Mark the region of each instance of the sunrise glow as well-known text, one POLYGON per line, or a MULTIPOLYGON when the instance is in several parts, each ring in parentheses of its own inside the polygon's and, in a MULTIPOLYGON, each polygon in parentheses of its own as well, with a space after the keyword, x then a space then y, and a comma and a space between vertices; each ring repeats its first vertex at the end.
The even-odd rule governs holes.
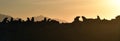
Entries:
POLYGON ((58 18, 63 20, 70 21, 70 22, 73 21, 74 17, 77 16, 85 16, 89 18, 96 18, 97 14, 98 15, 102 18, 104 18, 109 19, 114 18, 118 15, 120 15, 120 0, 11 0, 13 1, 7 0, 0 0, 0 13, 7 15, 9 15, 15 17, 19 17, 25 19, 26 19, 26 17, 38 16, 41 15, 52 18, 58 18))
POLYGON ((120 8, 120 0, 108 0, 110 4, 111 5, 115 6, 119 6, 120 8))
POLYGON ((114 14, 120 15, 120 0, 108 0, 108 4, 112 10, 113 10, 114 14))

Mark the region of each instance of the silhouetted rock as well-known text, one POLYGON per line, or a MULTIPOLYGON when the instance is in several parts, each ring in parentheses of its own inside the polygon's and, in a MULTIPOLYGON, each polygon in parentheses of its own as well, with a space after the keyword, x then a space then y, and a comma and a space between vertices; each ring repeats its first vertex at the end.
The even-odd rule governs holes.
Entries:
POLYGON ((1 14, 0 15, 0 22, 2 22, 4 18, 6 18, 7 17, 9 21, 11 17, 12 16, 1 14))
POLYGON ((96 19, 101 20, 99 16, 96 17, 98 18, 96 19))
POLYGON ((118 16, 115 18, 120 20, 120 16, 118 16))
POLYGON ((83 21, 86 21, 86 17, 82 16, 83 21))
POLYGON ((33 23, 35 21, 33 16, 31 20, 33 23))
POLYGON ((13 22, 14 20, 13 16, 12 18, 11 16, 10 22, 13 22))
POLYGON ((67 21, 55 18, 51 18, 40 15, 41 16, 34 17, 35 22, 36 21, 40 21, 44 20, 44 18, 48 19, 46 20, 51 19, 61 22, 59 23, 67 23, 67 21))
POLYGON ((31 21, 30 18, 27 18, 26 22, 30 22, 31 21))
POLYGON ((79 23, 81 21, 79 20, 80 16, 78 16, 75 18, 74 19, 73 23, 79 23))
POLYGON ((8 23, 8 18, 6 17, 7 18, 3 19, 2 23, 8 23))

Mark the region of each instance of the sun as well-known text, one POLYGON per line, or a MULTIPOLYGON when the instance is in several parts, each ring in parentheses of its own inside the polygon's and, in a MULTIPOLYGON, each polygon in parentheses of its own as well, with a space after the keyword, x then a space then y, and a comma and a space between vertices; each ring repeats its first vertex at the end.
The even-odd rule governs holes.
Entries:
POLYGON ((107 0, 109 1, 109 5, 115 6, 119 6, 120 8, 120 0, 107 0))
POLYGON ((116 15, 120 15, 120 0, 105 0, 104 3, 105 1, 104 5, 105 3, 104 7, 105 5, 107 9, 109 14, 111 13, 112 15, 110 16, 116 15))

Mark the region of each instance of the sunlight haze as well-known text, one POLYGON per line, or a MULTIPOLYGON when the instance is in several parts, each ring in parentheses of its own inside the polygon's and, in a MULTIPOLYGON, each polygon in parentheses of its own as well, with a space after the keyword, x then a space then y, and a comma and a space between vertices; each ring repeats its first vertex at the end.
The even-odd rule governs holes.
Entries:
POLYGON ((109 19, 114 18, 118 15, 120 15, 120 0, 0 0, 0 13, 8 15, 15 17, 19 17, 25 19, 26 17, 39 16, 41 15, 52 18, 56 18, 68 21, 70 22, 73 21, 74 17, 77 16, 86 16, 88 18, 96 18, 98 14, 102 19, 104 18, 109 19))

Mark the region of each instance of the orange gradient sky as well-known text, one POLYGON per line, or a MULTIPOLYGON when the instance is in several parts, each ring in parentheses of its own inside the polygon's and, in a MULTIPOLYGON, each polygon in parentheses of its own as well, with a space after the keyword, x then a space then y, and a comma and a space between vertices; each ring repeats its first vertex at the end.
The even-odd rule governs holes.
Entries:
POLYGON ((68 22, 72 21, 75 16, 85 16, 89 18, 96 18, 97 14, 98 15, 102 18, 110 19, 112 18, 116 18, 114 17, 120 14, 120 0, 0 0, 0 13, 13 16, 14 17, 19 17, 25 19, 27 17, 37 16, 41 15, 46 16, 52 18, 56 18, 68 21, 70 21, 68 22))

